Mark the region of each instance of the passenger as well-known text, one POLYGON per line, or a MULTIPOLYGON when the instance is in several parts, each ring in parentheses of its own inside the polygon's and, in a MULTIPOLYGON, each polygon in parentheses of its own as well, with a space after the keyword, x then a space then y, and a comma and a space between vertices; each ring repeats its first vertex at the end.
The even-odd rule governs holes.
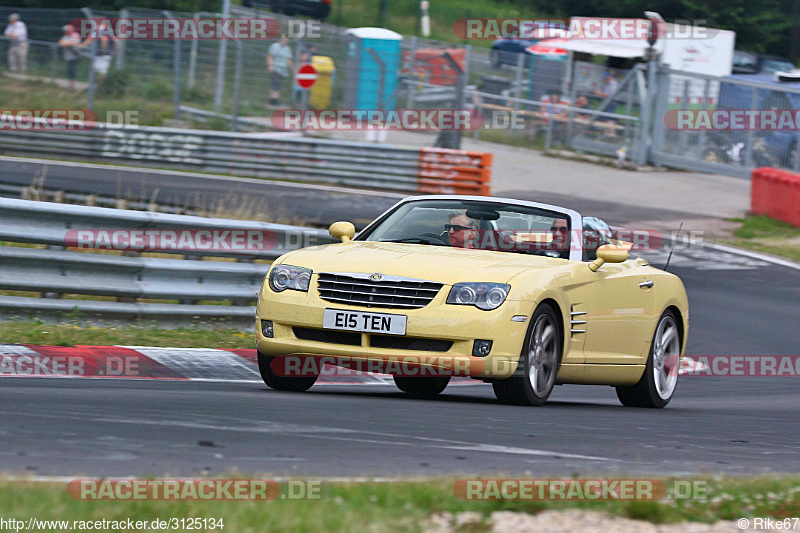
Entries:
POLYGON ((552 223, 550 230, 552 236, 552 240, 550 244, 550 249, 559 253, 559 256, 563 258, 567 258, 569 254, 568 243, 568 239, 569 227, 567 219, 561 218, 555 218, 552 223))

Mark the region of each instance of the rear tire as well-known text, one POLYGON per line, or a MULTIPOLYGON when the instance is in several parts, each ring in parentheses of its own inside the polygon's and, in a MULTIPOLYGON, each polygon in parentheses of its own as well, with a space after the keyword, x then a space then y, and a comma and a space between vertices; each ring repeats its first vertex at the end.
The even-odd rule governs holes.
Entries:
POLYGON ((617 397, 623 405, 629 407, 662 408, 668 404, 674 394, 678 378, 679 362, 682 340, 675 316, 671 311, 667 310, 662 314, 655 331, 644 373, 637 384, 627 387, 616 387, 617 397))
POLYGON ((269 387, 276 390, 298 392, 303 392, 309 389, 317 380, 318 376, 287 377, 276 374, 270 366, 275 357, 270 357, 263 355, 259 350, 258 355, 258 365, 261 376, 265 384, 269 387))
POLYGON ((563 348, 561 326, 556 313, 549 304, 544 303, 538 306, 532 317, 516 370, 511 377, 493 384, 495 395, 501 403, 518 405, 535 406, 544 405, 552 392, 562 355, 563 348))
POLYGON ((435 397, 444 391, 450 380, 450 376, 432 377, 409 377, 393 376, 396 386, 402 391, 415 398, 431 398, 435 397))

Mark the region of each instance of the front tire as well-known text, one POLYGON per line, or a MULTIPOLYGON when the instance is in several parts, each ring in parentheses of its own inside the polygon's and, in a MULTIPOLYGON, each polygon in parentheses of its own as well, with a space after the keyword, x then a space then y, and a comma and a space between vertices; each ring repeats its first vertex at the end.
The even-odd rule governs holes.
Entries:
POLYGON ((501 403, 531 406, 540 406, 545 404, 552 392, 562 355, 563 346, 560 322, 554 309, 547 303, 538 306, 532 318, 517 368, 511 377, 502 381, 493 383, 495 395, 501 403))
POLYGON ((258 365, 261 376, 265 384, 269 387, 276 390, 298 392, 304 392, 314 385, 317 379, 318 375, 310 376, 294 377, 280 376, 272 369, 271 364, 275 357, 269 357, 264 355, 258 350, 258 365))
POLYGON ((396 386, 402 391, 416 398, 432 398, 440 394, 446 387, 450 380, 450 376, 432 377, 409 377, 393 376, 396 386))
POLYGON ((675 316, 671 311, 667 310, 662 314, 655 332, 645 370, 639 382, 635 385, 627 387, 616 387, 617 397, 624 406, 631 407, 662 408, 668 404, 674 394, 678 378, 682 340, 675 316))

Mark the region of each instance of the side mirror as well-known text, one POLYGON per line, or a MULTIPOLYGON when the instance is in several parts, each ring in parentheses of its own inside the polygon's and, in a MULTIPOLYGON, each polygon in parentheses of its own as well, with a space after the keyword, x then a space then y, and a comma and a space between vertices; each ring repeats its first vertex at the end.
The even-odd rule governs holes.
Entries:
POLYGON ((629 251, 630 246, 620 245, 604 245, 597 249, 597 259, 589 264, 589 268, 595 273, 604 263, 620 263, 629 259, 629 251))
POLYGON ((352 223, 344 221, 340 221, 332 224, 329 228, 329 233, 333 238, 341 240, 343 242, 347 242, 352 240, 355 234, 355 228, 352 223))

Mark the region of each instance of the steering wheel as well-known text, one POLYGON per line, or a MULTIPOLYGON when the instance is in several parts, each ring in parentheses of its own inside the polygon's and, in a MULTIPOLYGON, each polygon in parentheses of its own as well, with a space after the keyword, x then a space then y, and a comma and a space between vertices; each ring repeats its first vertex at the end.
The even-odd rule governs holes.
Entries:
POLYGON ((449 238, 443 236, 438 234, 427 232, 428 233, 423 233, 418 236, 421 237, 432 238, 448 246, 453 246, 450 242, 449 238))

